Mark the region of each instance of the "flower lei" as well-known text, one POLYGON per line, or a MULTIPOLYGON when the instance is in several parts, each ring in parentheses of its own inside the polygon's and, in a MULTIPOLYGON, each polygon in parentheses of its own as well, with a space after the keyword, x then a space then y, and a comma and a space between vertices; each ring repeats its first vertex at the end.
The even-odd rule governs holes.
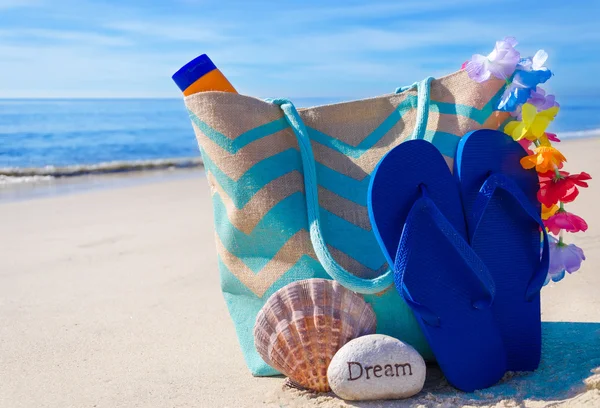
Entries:
POLYGON ((574 244, 566 244, 563 239, 564 232, 574 233, 587 230, 588 226, 584 219, 564 209, 564 204, 573 202, 579 193, 578 187, 588 187, 586 181, 592 179, 588 173, 571 174, 561 170, 566 159, 550 142, 561 142, 555 134, 545 131, 561 108, 553 95, 549 95, 538 85, 546 82, 553 74, 544 65, 548 57, 546 51, 540 50, 532 57, 522 58, 515 48, 517 41, 512 37, 507 37, 501 41, 497 41, 494 50, 487 56, 476 54, 461 67, 467 71, 470 78, 479 83, 487 81, 492 76, 506 81, 506 88, 496 108, 500 111, 509 112, 514 119, 505 125, 504 131, 523 146, 529 154, 521 160, 522 167, 526 169, 535 168, 539 176, 540 187, 537 197, 542 205, 542 219, 547 230, 558 238, 550 235, 550 263, 545 285, 551 280, 557 282, 564 278, 566 272, 571 273, 577 271, 585 257, 583 251, 574 244))

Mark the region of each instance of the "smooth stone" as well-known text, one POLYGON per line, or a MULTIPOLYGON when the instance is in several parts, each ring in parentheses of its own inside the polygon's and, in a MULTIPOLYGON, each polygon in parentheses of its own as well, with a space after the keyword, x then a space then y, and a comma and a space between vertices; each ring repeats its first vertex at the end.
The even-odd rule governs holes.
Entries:
POLYGON ((426 365, 420 354, 411 346, 389 336, 378 334, 361 336, 352 340, 343 346, 334 356, 329 365, 327 374, 330 387, 335 394, 346 400, 363 400, 396 399, 407 398, 420 392, 424 385, 426 373, 426 365))

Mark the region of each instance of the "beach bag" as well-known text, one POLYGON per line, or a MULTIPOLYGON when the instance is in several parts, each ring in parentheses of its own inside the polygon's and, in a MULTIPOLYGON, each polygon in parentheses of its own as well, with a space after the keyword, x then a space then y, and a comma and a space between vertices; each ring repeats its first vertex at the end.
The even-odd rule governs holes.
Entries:
POLYGON ((470 131, 482 128, 498 129, 507 119, 507 114, 494 111, 505 87, 505 81, 491 79, 481 84, 469 79, 464 70, 439 79, 429 78, 381 97, 296 110, 293 104, 287 99, 263 100, 238 94, 221 92, 203 92, 186 97, 185 101, 200 148, 212 196, 215 225, 215 236, 222 289, 248 368, 257 376, 276 375, 276 371, 263 361, 254 347, 253 328, 257 314, 272 293, 294 281, 311 278, 335 279, 345 287, 362 295, 372 306, 377 317, 377 332, 395 337, 412 345, 427 359, 434 358, 413 315, 394 287, 393 274, 380 250, 370 224, 367 208, 367 195, 371 173, 383 155, 405 140, 424 139, 434 144, 444 156, 450 168, 461 136, 470 131))

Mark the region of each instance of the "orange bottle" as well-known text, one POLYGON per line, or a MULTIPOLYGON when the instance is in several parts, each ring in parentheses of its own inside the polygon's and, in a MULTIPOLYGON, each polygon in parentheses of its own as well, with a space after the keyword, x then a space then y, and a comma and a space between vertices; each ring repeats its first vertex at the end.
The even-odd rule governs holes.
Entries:
POLYGON ((185 65, 171 77, 186 97, 199 92, 212 91, 219 91, 237 93, 235 89, 227 79, 214 64, 206 54, 202 54, 185 65))

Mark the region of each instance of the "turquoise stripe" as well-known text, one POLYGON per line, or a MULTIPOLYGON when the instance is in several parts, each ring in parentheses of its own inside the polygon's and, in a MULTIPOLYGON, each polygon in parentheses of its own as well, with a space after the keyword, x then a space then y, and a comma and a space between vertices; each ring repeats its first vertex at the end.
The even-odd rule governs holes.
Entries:
POLYGON ((203 159, 205 168, 212 173, 218 183, 232 200, 238 209, 243 208, 258 191, 262 189, 265 185, 282 176, 295 170, 302 173, 302 164, 297 150, 292 148, 277 154, 259 162, 253 166, 236 181, 227 176, 210 158, 206 152, 202 152, 203 159))
POLYGON ((432 142, 442 154, 454 159, 459 142, 462 138, 453 134, 442 132, 434 132, 432 142))
POLYGON ((441 102, 431 100, 432 107, 436 109, 442 114, 450 114, 469 118, 480 124, 483 124, 497 108, 498 102, 504 92, 505 87, 502 87, 482 109, 477 109, 471 106, 458 104, 441 102))
POLYGON ((468 105, 451 104, 432 101, 432 104, 434 104, 438 107, 440 114, 450 114, 469 118, 482 125, 489 117, 492 114, 493 110, 492 108, 487 106, 480 110, 468 105))
POLYGON ((214 129, 204 122, 197 117, 192 111, 188 109, 188 114, 191 120, 201 132, 205 135, 215 143, 225 150, 231 153, 235 152, 233 145, 233 141, 214 129))
MULTIPOLYGON (((256 312, 256 314, 262 305, 274 292, 290 283, 295 281, 315 277, 315 278, 332 279, 326 273, 318 261, 307 255, 302 255, 294 265, 289 269, 266 291, 262 298, 259 298, 244 285, 239 280, 227 267, 223 262, 220 256, 218 256, 218 264, 221 275, 221 283, 223 291, 227 294, 235 296, 242 296, 255 299, 261 299, 261 305, 256 312)), ((255 321, 252 321, 252 327, 255 321)))
POLYGON ((233 140, 227 137, 210 126, 197 117, 192 111, 188 110, 189 116, 193 123, 198 127, 201 132, 218 145, 229 153, 234 154, 244 147, 253 142, 289 127, 284 117, 249 130, 243 133, 233 140))
POLYGON ((343 252, 357 261, 371 269, 377 270, 383 266, 386 262, 384 257, 372 231, 367 231, 320 207, 320 212, 321 224, 325 241, 330 245, 343 252))
POLYGON ((284 129, 290 127, 284 117, 276 120, 262 125, 247 131, 239 136, 234 140, 234 148, 236 150, 230 153, 235 153, 247 145, 257 140, 267 136, 271 135, 284 129))
POLYGON ((256 273, 260 271, 292 236, 302 229, 308 230, 305 198, 303 194, 298 192, 282 200, 267 212, 250 234, 246 234, 237 229, 229 221, 225 206, 219 194, 213 194, 213 204, 215 220, 215 229, 225 248, 235 256, 244 260, 245 264, 256 273))
POLYGON ((370 176, 366 176, 363 180, 359 181, 338 172, 318 162, 315 162, 317 177, 317 181, 320 186, 346 199, 364 207, 367 207, 367 194, 370 176))
POLYGON ((403 114, 416 106, 417 98, 413 96, 409 96, 397 106, 395 110, 372 132, 356 146, 350 145, 338 139, 332 137, 313 128, 307 126, 308 134, 311 140, 315 141, 348 156, 355 158, 360 158, 363 154, 369 150, 395 126, 401 119, 403 114))
MULTIPOLYGON (((212 173, 218 183, 233 201, 237 209, 243 208, 254 195, 270 182, 294 170, 302 172, 302 165, 298 151, 292 148, 261 161, 252 167, 236 182, 228 176, 214 163, 206 152, 202 151, 204 164, 207 170, 212 173)), ((366 195, 370 177, 368 176, 359 181, 335 171, 317 162, 316 165, 319 185, 359 205, 366 207, 366 195)))
MULTIPOLYGON (((215 226, 217 233, 226 249, 237 257, 243 259, 247 266, 257 274, 275 255, 290 238, 299 231, 308 229, 304 195, 298 192, 282 200, 268 211, 250 234, 246 234, 240 231, 229 221, 225 206, 219 194, 213 195, 213 203, 215 218, 215 226)), ((367 231, 320 207, 320 212, 325 232, 324 232, 327 243, 345 253, 367 267, 376 270, 383 266, 385 262, 377 243, 371 231, 367 231)))

